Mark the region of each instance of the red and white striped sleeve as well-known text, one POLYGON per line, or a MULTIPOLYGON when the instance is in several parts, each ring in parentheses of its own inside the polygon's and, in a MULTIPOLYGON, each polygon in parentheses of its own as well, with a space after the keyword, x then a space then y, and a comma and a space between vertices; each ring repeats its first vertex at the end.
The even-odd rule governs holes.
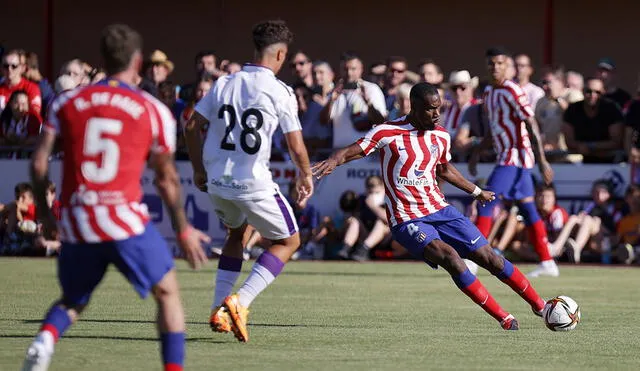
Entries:
POLYGON ((436 135, 439 148, 440 148, 440 157, 437 164, 445 164, 451 161, 452 156, 450 152, 451 150, 451 137, 447 130, 439 126, 434 130, 434 134, 436 135))
POLYGON ((169 109, 162 103, 153 97, 148 104, 149 112, 149 116, 151 123, 153 142, 151 149, 152 152, 157 154, 168 153, 174 153, 176 149, 176 130, 177 125, 175 120, 169 109))
POLYGON ((397 127, 392 126, 382 124, 384 125, 378 125, 369 130, 365 136, 361 138, 356 142, 361 148, 366 157, 367 156, 376 151, 382 148, 390 143, 394 135, 396 135, 398 131, 397 127))
POLYGON ((529 101, 529 99, 523 89, 519 85, 512 83, 505 86, 507 90, 508 94, 506 94, 508 102, 520 120, 525 120, 535 115, 529 101))

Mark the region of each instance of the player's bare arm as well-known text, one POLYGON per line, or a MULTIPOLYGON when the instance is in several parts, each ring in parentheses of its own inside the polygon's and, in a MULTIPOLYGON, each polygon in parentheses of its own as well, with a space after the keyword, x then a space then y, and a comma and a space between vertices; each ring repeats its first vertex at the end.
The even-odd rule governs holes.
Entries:
POLYGON ((298 194, 298 200, 295 201, 299 204, 302 204, 311 197, 313 190, 313 183, 312 174, 309 157, 303 139, 301 130, 286 133, 285 136, 290 155, 299 172, 299 176, 296 183, 298 194))
POLYGON ((161 197, 166 205, 174 228, 177 234, 177 242, 184 253, 191 267, 197 269, 208 260, 201 246, 201 242, 208 243, 211 239, 200 231, 193 228, 188 222, 182 205, 180 180, 173 161, 173 156, 169 153, 153 155, 151 162, 156 174, 155 184, 161 197))
POLYGON ((361 147, 357 143, 353 143, 352 145, 345 147, 334 152, 328 159, 315 164, 312 168, 313 174, 318 180, 324 176, 331 174, 335 168, 348 162, 365 157, 361 147))
POLYGON ((528 132, 535 158, 538 165, 543 178, 545 184, 550 184, 553 180, 553 171, 545 156, 542 141, 540 140, 539 129, 537 122, 533 117, 529 117, 528 119, 524 120, 525 125, 528 132))
POLYGON ((469 173, 473 176, 477 176, 477 164, 479 161, 482 151, 489 149, 492 145, 493 141, 493 137, 490 131, 490 128, 487 128, 485 135, 481 141, 476 146, 472 147, 468 163, 468 167, 469 173))
POLYGON ((193 182, 202 191, 206 191, 207 185, 207 178, 206 171, 203 164, 202 157, 203 141, 201 133, 203 128, 208 124, 208 120, 196 111, 195 111, 185 126, 184 133, 189 156, 194 172, 193 182))
POLYGON ((465 178, 452 163, 446 163, 437 165, 436 170, 437 176, 448 182, 458 188, 470 194, 483 205, 488 202, 495 200, 495 193, 487 190, 483 190, 465 178))
POLYGON ((48 206, 46 199, 47 178, 49 157, 53 149, 56 139, 55 135, 43 129, 41 136, 39 136, 35 151, 32 156, 31 171, 31 179, 36 205, 36 209, 38 216, 38 220, 42 220, 44 231, 45 238, 53 238, 52 234, 56 231, 56 220, 51 210, 48 206))

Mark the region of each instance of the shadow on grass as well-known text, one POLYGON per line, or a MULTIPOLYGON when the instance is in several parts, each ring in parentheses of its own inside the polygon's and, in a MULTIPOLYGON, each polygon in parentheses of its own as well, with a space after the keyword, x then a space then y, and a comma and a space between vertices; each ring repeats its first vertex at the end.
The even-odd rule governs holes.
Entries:
MULTIPOLYGON (((95 335, 65 335, 63 339, 88 339, 111 340, 136 341, 142 341, 157 342, 160 340, 158 338, 150 337, 139 337, 117 336, 95 335)), ((232 341, 228 341, 214 340, 210 338, 206 337, 201 337, 197 338, 188 338, 184 341, 189 342, 200 342, 221 343, 234 342, 232 341)), ((27 338, 31 339, 34 338, 34 335, 16 334, 0 334, 0 338, 19 339, 23 338, 27 338)))
MULTIPOLYGON (((351 326, 339 325, 311 324, 291 324, 269 323, 249 323, 248 327, 261 327, 284 328, 347 328, 351 326)), ((157 322, 150 320, 139 320, 117 319, 80 319, 79 322, 98 323, 121 324, 154 324, 157 322)), ((0 318, 0 321, 20 321, 25 324, 38 324, 43 321, 40 319, 4 319, 0 318)), ((208 326, 209 322, 187 321, 186 324, 191 325, 197 325, 208 326)), ((353 326, 354 329, 359 326, 353 326)))

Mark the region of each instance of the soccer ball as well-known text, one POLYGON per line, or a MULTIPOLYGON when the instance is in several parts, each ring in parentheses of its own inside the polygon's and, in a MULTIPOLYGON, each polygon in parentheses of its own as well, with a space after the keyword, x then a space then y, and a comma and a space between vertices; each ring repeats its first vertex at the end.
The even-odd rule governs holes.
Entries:
POLYGON ((567 296, 558 296, 551 299, 545 304, 543 311, 543 318, 546 325, 551 331, 569 331, 574 329, 580 321, 581 315, 580 309, 578 305, 574 300, 567 296))

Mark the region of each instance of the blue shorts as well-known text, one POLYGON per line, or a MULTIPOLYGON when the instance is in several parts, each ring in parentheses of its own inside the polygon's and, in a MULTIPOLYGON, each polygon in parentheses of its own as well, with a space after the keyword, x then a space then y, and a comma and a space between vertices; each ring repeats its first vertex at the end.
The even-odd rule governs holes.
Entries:
POLYGON ((153 287, 175 266, 167 244, 152 223, 148 223, 143 233, 125 240, 96 243, 81 243, 75 244, 63 243, 58 261, 58 275, 65 305, 84 305, 88 303, 93 291, 102 279, 110 264, 114 264, 117 268, 133 286, 141 297, 145 298, 153 287))
POLYGON ((392 228, 392 232, 393 238, 417 258, 424 259, 424 249, 433 239, 439 239, 453 247, 461 257, 465 257, 470 253, 485 245, 488 245, 488 241, 471 221, 452 206, 448 206, 433 214, 397 225, 392 228))
POLYGON ((487 189, 496 193, 496 198, 501 198, 505 200, 520 200, 529 197, 533 197, 535 193, 533 178, 530 169, 526 169, 513 166, 496 166, 488 179, 487 189))

